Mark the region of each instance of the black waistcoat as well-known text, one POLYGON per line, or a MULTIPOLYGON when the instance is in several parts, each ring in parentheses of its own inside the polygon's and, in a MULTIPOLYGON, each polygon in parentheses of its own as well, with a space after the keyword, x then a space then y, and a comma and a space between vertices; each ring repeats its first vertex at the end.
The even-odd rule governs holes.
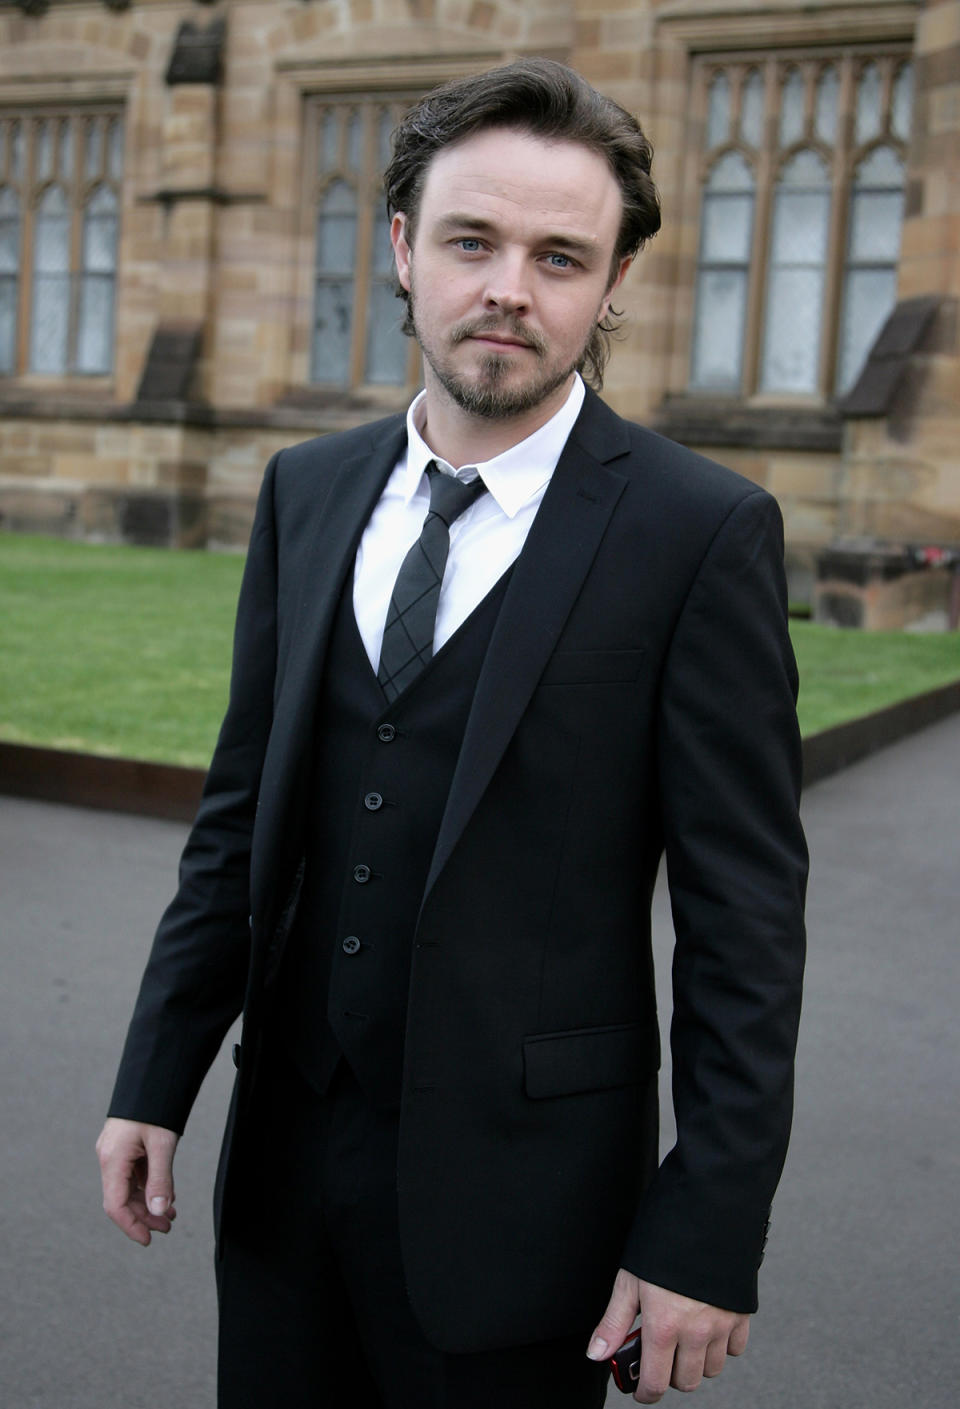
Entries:
POLYGON ((399 1103, 412 940, 434 847, 480 670, 509 574, 505 575, 411 685, 388 706, 367 657, 354 617, 351 582, 345 588, 330 641, 319 704, 311 799, 308 813, 304 886, 281 976, 277 1017, 294 1058, 309 1081, 323 1093, 341 1055, 346 1058, 367 1097, 380 1107, 399 1103))

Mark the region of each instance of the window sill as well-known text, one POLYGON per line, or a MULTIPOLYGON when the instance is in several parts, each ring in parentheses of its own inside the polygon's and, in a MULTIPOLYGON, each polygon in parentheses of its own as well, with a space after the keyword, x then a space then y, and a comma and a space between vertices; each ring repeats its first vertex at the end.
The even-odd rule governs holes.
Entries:
POLYGON ((735 446, 744 448, 824 451, 838 453, 842 446, 843 420, 833 405, 801 404, 754 405, 738 399, 692 395, 674 395, 666 398, 652 420, 653 429, 687 446, 735 446))

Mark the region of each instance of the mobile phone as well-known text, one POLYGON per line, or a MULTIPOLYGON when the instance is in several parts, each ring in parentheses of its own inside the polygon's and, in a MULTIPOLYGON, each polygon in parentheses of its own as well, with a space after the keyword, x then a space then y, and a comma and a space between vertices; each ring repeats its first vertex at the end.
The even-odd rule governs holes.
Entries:
POLYGON ((623 1343, 609 1361, 615 1385, 621 1392, 631 1393, 636 1386, 639 1376, 641 1353, 641 1328, 638 1326, 623 1343))

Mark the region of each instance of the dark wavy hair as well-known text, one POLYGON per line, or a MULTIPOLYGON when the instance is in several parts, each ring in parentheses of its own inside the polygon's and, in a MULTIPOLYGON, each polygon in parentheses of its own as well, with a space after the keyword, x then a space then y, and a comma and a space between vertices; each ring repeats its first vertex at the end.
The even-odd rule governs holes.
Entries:
MULTIPOLYGON (((597 92, 574 70, 549 59, 531 58, 445 84, 428 94, 406 114, 393 136, 393 154, 384 176, 388 215, 406 214, 408 242, 413 243, 424 183, 431 160, 438 151, 484 129, 500 127, 522 131, 545 139, 574 141, 595 151, 606 160, 621 189, 623 213, 610 274, 611 284, 622 257, 635 255, 660 227, 659 199, 651 175, 652 147, 635 118, 613 100, 597 92)), ((580 368, 586 380, 599 389, 610 350, 610 335, 617 330, 619 314, 612 309, 593 332, 580 368)), ((397 293, 407 304, 404 332, 414 335, 408 292, 398 285, 397 293)))

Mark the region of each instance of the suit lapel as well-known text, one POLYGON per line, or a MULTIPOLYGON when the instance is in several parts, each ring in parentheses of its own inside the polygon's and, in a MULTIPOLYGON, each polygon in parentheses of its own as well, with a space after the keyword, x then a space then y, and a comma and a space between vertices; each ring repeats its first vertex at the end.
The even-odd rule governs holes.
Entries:
POLYGON ((514 570, 482 668, 435 849, 424 895, 429 893, 487 787, 553 650, 595 557, 610 518, 627 480, 602 462, 624 455, 629 447, 624 423, 590 392, 587 402, 561 457, 514 570))
MULTIPOLYGON (((302 507, 308 523, 316 515, 317 523, 297 576, 302 585, 290 639, 289 651, 278 696, 270 747, 278 751, 273 766, 264 770, 265 777, 277 780, 268 797, 260 797, 285 824, 276 830, 279 838, 298 834, 288 821, 300 817, 309 775, 309 761, 314 738, 317 698, 334 616, 366 524, 405 443, 405 426, 401 418, 386 434, 340 465, 319 514, 309 498, 302 507)), ((305 484, 305 494, 311 494, 311 485, 305 484)))

